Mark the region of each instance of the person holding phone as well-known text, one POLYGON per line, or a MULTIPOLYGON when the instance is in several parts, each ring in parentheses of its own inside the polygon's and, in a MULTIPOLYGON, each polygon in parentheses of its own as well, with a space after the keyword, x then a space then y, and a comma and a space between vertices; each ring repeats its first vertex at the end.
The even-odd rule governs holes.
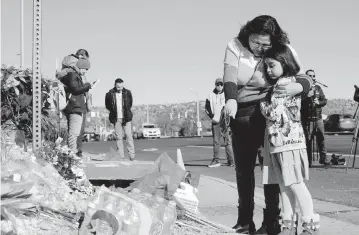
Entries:
MULTIPOLYGON (((67 74, 60 81, 65 85, 65 89, 67 101, 67 105, 63 111, 66 116, 68 123, 68 146, 73 152, 79 156, 81 152, 81 147, 78 143, 79 137, 84 129, 85 117, 87 110, 85 95, 91 88, 93 84, 86 82, 84 82, 83 77, 87 72, 90 67, 90 63, 88 59, 84 58, 79 58, 74 69, 71 67, 67 74)), ((82 138, 81 141, 82 144, 82 138)))
MULTIPOLYGON (((63 84, 62 80, 67 74, 74 71, 80 74, 80 70, 77 66, 77 63, 79 59, 85 59, 89 60, 89 54, 87 50, 83 49, 79 49, 75 54, 71 54, 65 57, 62 62, 62 67, 61 71, 56 72, 56 76, 63 84)), ((83 115, 81 129, 80 133, 77 139, 77 150, 78 148, 77 155, 82 158, 82 147, 84 136, 84 131, 86 119, 86 114, 91 110, 92 102, 92 97, 90 93, 89 92, 85 92, 84 97, 85 95, 86 112, 83 113, 83 115)), ((85 74, 81 74, 83 75, 80 75, 83 83, 86 83, 87 81, 85 74)))

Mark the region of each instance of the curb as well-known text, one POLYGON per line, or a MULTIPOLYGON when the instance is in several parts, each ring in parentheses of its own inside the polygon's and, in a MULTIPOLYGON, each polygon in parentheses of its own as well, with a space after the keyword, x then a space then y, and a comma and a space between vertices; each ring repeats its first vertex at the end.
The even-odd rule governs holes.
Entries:
MULTIPOLYGON (((187 145, 183 147, 196 148, 208 148, 212 149, 213 147, 213 146, 197 145, 187 145)), ((353 154, 345 154, 338 152, 327 152, 326 155, 330 155, 331 156, 333 154, 337 155, 341 155, 345 157, 353 156, 353 154)), ((224 149, 226 148, 222 146, 219 148, 224 149)), ((314 152, 314 154, 319 154, 318 152, 314 152)), ((359 155, 359 153, 356 154, 359 155)))
MULTIPOLYGON (((314 199, 313 200, 315 205, 317 203, 331 205, 335 205, 338 209, 335 211, 332 212, 334 213, 342 211, 346 211, 350 210, 357 211, 359 210, 359 208, 348 206, 332 202, 325 201, 314 199)), ((208 178, 214 181, 216 181, 226 185, 232 188, 237 189, 237 187, 236 183, 224 180, 219 178, 209 176, 205 176, 208 178)), ((263 188, 259 187, 260 186, 255 186, 255 192, 260 195, 255 196, 256 198, 263 199, 264 201, 264 197, 263 188)))
MULTIPOLYGON (((315 212, 319 214, 322 218, 323 225, 328 226, 338 232, 338 230, 335 226, 339 226, 341 228, 347 227, 356 230, 354 231, 359 231, 359 223, 357 222, 359 218, 359 208, 355 207, 348 206, 331 202, 313 199, 314 208, 315 212)), ((263 188, 255 185, 255 191, 254 200, 256 208, 255 209, 255 216, 255 220, 262 220, 261 209, 265 208, 264 193, 263 188)), ((205 177, 210 180, 212 180, 229 187, 236 191, 237 187, 236 183, 228 181, 214 177, 203 175, 205 177)), ((236 205, 230 206, 227 205, 227 207, 236 208, 236 205)), ((217 205, 213 207, 224 207, 226 206, 217 205)), ((299 212, 298 203, 297 206, 296 211, 299 212)), ((355 233, 349 233, 352 234, 357 234, 355 233)), ((336 233, 334 234, 340 234, 336 233)))

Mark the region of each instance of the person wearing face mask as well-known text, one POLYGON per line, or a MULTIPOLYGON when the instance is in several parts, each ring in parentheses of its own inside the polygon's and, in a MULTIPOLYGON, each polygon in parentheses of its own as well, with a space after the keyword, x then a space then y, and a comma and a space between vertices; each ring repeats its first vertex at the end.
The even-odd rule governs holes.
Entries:
POLYGON ((105 104, 106 108, 109 112, 109 121, 115 126, 115 130, 117 142, 117 148, 118 154, 120 158, 124 158, 124 148, 123 137, 126 137, 127 146, 127 150, 129 158, 133 161, 135 158, 135 151, 131 123, 133 116, 131 109, 133 103, 133 99, 131 91, 125 88, 123 79, 117 78, 115 81, 114 87, 106 93, 105 100, 105 104))
POLYGON ((83 58, 79 58, 77 61, 75 66, 71 67, 66 75, 62 77, 61 81, 64 85, 67 101, 67 105, 63 111, 66 116, 68 123, 68 146, 76 155, 78 152, 78 146, 77 142, 80 135, 83 124, 84 115, 87 109, 86 104, 85 93, 89 91, 92 85, 88 82, 84 83, 82 78, 90 67, 90 63, 88 59, 83 58))
MULTIPOLYGON (((264 186, 264 194, 266 207, 263 212, 264 219, 261 227, 257 232, 253 221, 254 203, 254 190, 255 186, 254 177, 254 171, 258 150, 263 143, 265 130, 265 119, 261 113, 259 106, 260 101, 265 98, 272 85, 267 79, 263 59, 263 54, 275 44, 288 45, 300 67, 300 63, 297 54, 289 44, 289 40, 286 33, 282 30, 275 18, 268 15, 261 15, 246 23, 241 29, 239 34, 227 44, 224 61, 224 92, 226 101, 225 108, 225 112, 231 116, 230 125, 232 132, 232 140, 236 170, 238 197, 238 215, 237 224, 233 227, 238 233, 255 234, 277 234, 281 232, 279 221, 280 210, 279 207, 279 188, 278 184, 269 184, 264 186)), ((296 83, 278 86, 276 92, 288 96, 292 96, 309 92, 311 85, 311 79, 301 70, 296 77, 296 83)))
MULTIPOLYGON (((207 114, 212 120, 212 124, 213 146, 213 151, 214 153, 212 162, 207 166, 211 168, 216 167, 221 165, 219 161, 219 154, 221 134, 220 119, 222 109, 225 104, 225 99, 223 91, 223 79, 218 77, 215 81, 215 86, 214 90, 210 93, 208 98, 206 99, 205 110, 207 114)), ((232 148, 231 137, 228 131, 224 136, 223 135, 225 146, 228 166, 234 167, 233 150, 232 148)))

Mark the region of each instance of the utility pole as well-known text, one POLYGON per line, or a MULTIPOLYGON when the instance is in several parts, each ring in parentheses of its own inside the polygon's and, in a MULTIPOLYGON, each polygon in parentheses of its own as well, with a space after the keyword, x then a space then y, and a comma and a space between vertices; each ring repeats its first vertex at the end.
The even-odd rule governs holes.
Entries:
POLYGON ((20 67, 23 68, 24 66, 24 0, 20 0, 20 67))
POLYGON ((147 123, 149 123, 149 105, 147 103, 147 123))
POLYGON ((106 114, 108 113, 105 113, 104 118, 105 130, 107 133, 107 121, 106 118, 107 120, 107 115, 106 114))
POLYGON ((190 87, 190 91, 196 95, 196 99, 197 111, 197 136, 201 136, 202 123, 200 121, 199 106, 199 100, 198 93, 196 92, 191 88, 190 87))
POLYGON ((197 135, 200 136, 201 134, 201 130, 202 126, 200 121, 199 108, 199 100, 197 95, 197 135))

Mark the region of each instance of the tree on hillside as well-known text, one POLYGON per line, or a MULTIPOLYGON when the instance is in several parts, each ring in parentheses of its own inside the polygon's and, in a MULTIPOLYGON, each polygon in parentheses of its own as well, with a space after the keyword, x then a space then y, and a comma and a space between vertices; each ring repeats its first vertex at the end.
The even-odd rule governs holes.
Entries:
POLYGON ((140 126, 141 126, 142 123, 146 122, 147 116, 146 111, 140 110, 133 112, 132 126, 135 126, 136 128, 136 129, 140 126))
POLYGON ((179 133, 180 136, 194 136, 198 133, 196 131, 197 129, 197 125, 196 125, 194 120, 189 119, 185 119, 181 126, 179 133))
POLYGON ((165 136, 167 136, 167 135, 170 130, 171 122, 170 118, 170 114, 168 113, 162 113, 158 115, 155 120, 155 124, 157 124, 163 131, 165 136))
POLYGON ((324 108, 323 106, 323 113, 328 115, 336 113, 339 114, 354 114, 356 108, 358 103, 354 102, 353 100, 345 99, 334 99, 332 100, 328 100, 327 104, 324 108))

